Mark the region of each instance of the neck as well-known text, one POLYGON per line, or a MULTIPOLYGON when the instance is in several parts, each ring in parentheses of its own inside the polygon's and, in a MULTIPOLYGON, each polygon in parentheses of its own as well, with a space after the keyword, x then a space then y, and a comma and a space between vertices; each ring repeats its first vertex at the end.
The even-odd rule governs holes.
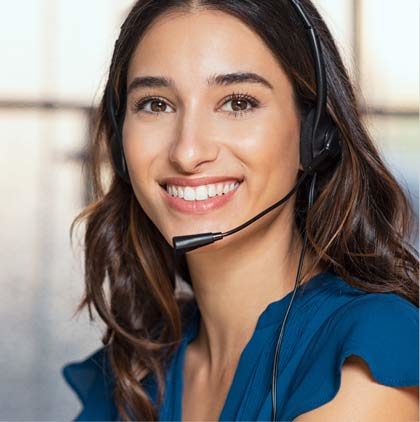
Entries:
MULTIPOLYGON (((225 239, 220 241, 220 247, 211 249, 204 247, 193 254, 187 254, 187 261, 197 304, 201 315, 201 321, 197 338, 189 346, 199 358, 195 359, 210 377, 217 377, 235 366, 243 349, 253 334, 259 317, 269 303, 280 299, 292 291, 294 287, 301 248, 303 243, 293 222, 293 213, 283 213, 269 223, 256 228, 250 226, 240 232, 236 233, 224 244, 225 239)), ((302 280, 302 284, 313 275, 309 273, 306 280, 302 280)), ((303 266, 304 273, 308 265, 303 266)))

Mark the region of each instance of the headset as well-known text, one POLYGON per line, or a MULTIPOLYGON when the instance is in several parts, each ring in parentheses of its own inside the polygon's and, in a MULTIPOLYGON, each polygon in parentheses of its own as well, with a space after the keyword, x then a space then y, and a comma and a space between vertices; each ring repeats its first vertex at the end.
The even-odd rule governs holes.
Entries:
MULTIPOLYGON (((303 172, 293 188, 282 199, 239 226, 226 232, 213 232, 173 237, 174 259, 184 253, 214 242, 239 231, 287 201, 298 189, 308 176, 312 176, 308 196, 307 210, 311 209, 314 199, 317 174, 322 173, 338 164, 342 155, 342 148, 338 129, 327 110, 327 90, 326 71, 320 41, 311 19, 298 0, 288 0, 299 17, 306 31, 312 54, 315 71, 317 91, 316 105, 311 107, 301 121, 300 144, 300 160, 303 168, 303 172)), ((106 89, 107 109, 111 123, 113 133, 110 139, 112 158, 116 172, 126 183, 131 184, 124 155, 122 139, 122 124, 124 117, 124 111, 120 116, 116 113, 112 89, 110 85, 106 89)), ((300 276, 307 244, 307 234, 305 230, 303 238, 303 244, 299 260, 294 290, 281 326, 277 342, 273 365, 272 380, 272 421, 276 421, 277 373, 279 352, 288 315, 297 289, 300 285, 300 276)))

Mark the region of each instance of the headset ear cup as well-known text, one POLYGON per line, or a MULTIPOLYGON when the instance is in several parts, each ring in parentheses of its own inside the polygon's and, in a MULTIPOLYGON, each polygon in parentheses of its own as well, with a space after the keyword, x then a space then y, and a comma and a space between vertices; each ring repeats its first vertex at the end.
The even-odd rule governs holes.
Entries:
POLYGON ((342 153, 342 150, 340 138, 340 133, 338 129, 335 125, 330 125, 325 134, 325 149, 324 153, 328 158, 328 162, 330 166, 332 166, 340 161, 342 153))
POLYGON ((339 134, 339 130, 329 115, 324 115, 319 124, 316 137, 314 139, 312 145, 313 157, 313 161, 310 167, 315 170, 324 171, 334 166, 339 160, 341 156, 341 147, 339 134))
POLYGON ((117 135, 113 134, 110 139, 112 159, 114 164, 115 169, 117 173, 122 179, 128 183, 130 183, 129 175, 123 150, 123 148, 118 139, 119 139, 117 135))
POLYGON ((312 140, 312 133, 316 109, 311 109, 302 121, 300 146, 301 162, 304 170, 315 171, 322 171, 332 166, 340 160, 341 154, 341 146, 338 128, 328 114, 322 116, 319 122, 316 134, 312 140))
POLYGON ((131 184, 130 177, 129 179, 129 174, 127 165, 124 152, 122 145, 120 149, 121 153, 121 159, 122 167, 123 179, 129 184, 131 184))
POLYGON ((313 124, 315 113, 315 109, 311 109, 302 120, 301 124, 300 139, 300 160, 303 168, 305 171, 313 160, 312 140, 312 136, 313 124))
POLYGON ((119 164, 120 160, 119 155, 120 155, 118 142, 117 141, 117 135, 113 134, 110 139, 111 153, 114 166, 117 173, 119 173, 119 164))

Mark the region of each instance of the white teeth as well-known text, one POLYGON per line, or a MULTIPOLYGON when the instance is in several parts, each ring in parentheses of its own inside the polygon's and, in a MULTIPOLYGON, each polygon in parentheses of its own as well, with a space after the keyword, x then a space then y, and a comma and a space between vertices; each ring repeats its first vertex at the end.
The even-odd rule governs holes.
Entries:
POLYGON ((215 185, 208 185, 208 195, 209 197, 213 197, 217 194, 215 185))
POLYGON ((190 187, 186 187, 185 189, 184 187, 184 200, 191 201, 195 200, 195 192, 194 188, 190 187))
POLYGON ((224 184, 222 183, 217 184, 203 185, 196 187, 191 187, 187 186, 185 187, 179 186, 167 185, 166 189, 168 193, 172 196, 181 198, 188 201, 201 200, 205 200, 210 197, 219 196, 227 193, 235 189, 239 186, 239 182, 232 182, 224 184))
POLYGON ((183 198, 184 194, 184 192, 182 188, 180 187, 178 187, 178 197, 183 198))
POLYGON ((206 186, 200 186, 195 189, 195 199, 198 200, 203 200, 208 199, 208 195, 207 188, 206 186))

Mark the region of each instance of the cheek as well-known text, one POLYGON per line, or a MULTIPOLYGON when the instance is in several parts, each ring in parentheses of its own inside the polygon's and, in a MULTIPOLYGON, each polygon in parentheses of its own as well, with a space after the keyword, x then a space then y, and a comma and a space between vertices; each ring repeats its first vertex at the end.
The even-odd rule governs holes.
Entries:
POLYGON ((261 183, 269 183, 273 177, 278 181, 284 181, 285 184, 293 183, 299 168, 299 127, 293 116, 282 118, 276 118, 272 115, 268 115, 263 119, 243 133, 240 144, 240 155, 245 164, 248 168, 253 178, 261 183))
POLYGON ((162 145, 161 141, 162 137, 162 133, 154 133, 149 129, 139 126, 129 122, 124 124, 123 135, 124 151, 128 168, 136 183, 141 185, 147 182, 148 176, 153 168, 155 162, 161 153, 162 145))
POLYGON ((159 163, 158 159, 162 156, 162 134, 153 134, 153 131, 140 128, 135 125, 125 124, 123 131, 124 152, 134 192, 138 202, 150 219, 154 222, 154 213, 156 212, 152 199, 156 197, 156 190, 161 189, 156 179, 157 170, 159 167, 159 163))

